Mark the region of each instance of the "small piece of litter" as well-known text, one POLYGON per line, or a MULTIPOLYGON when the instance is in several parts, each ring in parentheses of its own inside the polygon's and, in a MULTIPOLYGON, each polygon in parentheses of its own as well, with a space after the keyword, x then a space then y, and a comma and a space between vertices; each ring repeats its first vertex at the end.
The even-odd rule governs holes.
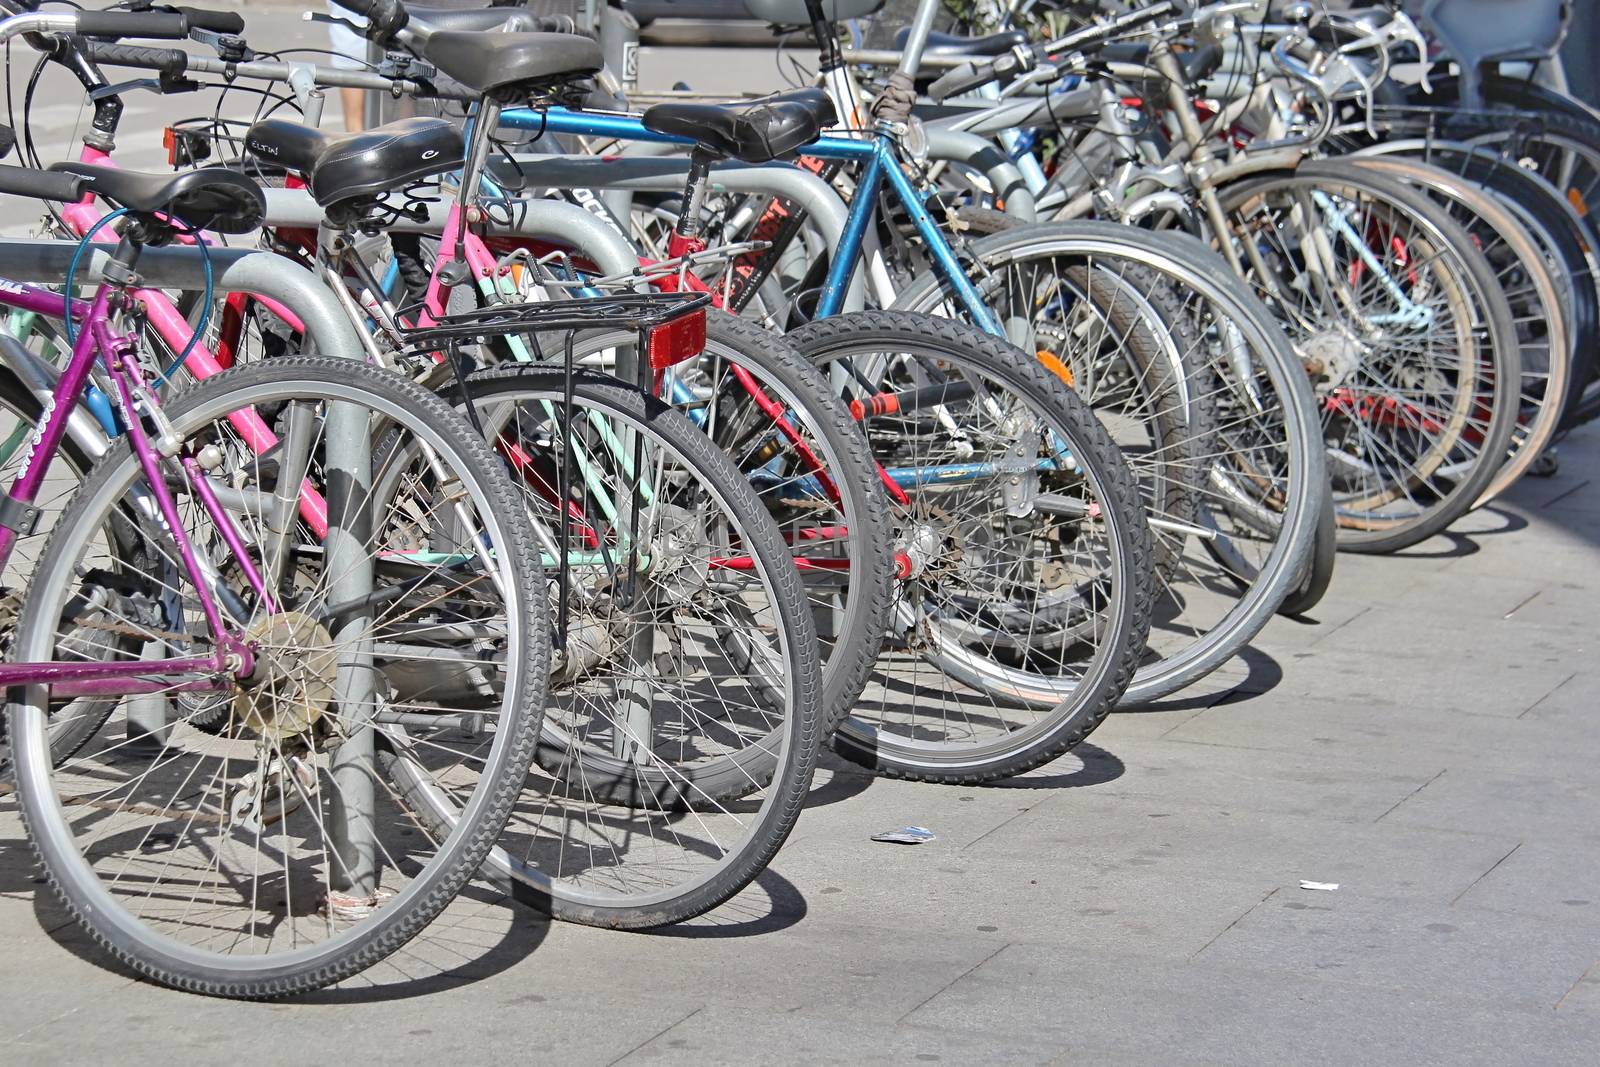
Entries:
POLYGON ((871 841, 879 842, 909 844, 919 844, 928 842, 936 839, 934 833, 926 828, 915 826, 908 826, 899 829, 878 834, 872 836, 871 841))
POLYGON ((1339 889, 1339 883, 1329 883, 1301 880, 1300 887, 1305 890, 1324 891, 1335 891, 1339 889))

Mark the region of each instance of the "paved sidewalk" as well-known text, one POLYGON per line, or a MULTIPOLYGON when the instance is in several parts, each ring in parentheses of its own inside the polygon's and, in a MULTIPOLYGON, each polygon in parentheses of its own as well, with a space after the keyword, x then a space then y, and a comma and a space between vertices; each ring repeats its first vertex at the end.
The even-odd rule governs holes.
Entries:
POLYGON ((257 1005, 213 1001, 154 988, 113 971, 34 883, 12 807, 0 811, 0 1056, 7 1062, 352 1062, 356 1056, 455 1063, 507 1056, 564 1064, 677 1063, 1594 1063, 1600 1042, 1600 698, 1593 613, 1600 573, 1600 436, 1591 429, 1566 444, 1559 478, 1521 483, 1504 502, 1400 558, 1343 558, 1331 594, 1308 621, 1276 620, 1244 662, 1204 687, 1155 708, 1118 713, 1076 754, 1002 788, 947 788, 876 780, 834 760, 820 777, 816 801, 760 885, 706 921, 653 936, 545 924, 528 912, 485 899, 354 985, 299 1002, 257 1005), (870 834, 909 823, 932 827, 939 839, 916 848, 870 843, 870 834), (1301 879, 1340 885, 1333 892, 1301 889, 1301 879))

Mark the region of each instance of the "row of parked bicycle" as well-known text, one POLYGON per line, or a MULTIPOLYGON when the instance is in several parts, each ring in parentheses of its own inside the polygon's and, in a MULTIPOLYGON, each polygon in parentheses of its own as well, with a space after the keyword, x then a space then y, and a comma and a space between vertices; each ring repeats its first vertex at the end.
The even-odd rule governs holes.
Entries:
POLYGON ((136 4, 106 13, 1 0, 0 36, 39 54, 16 116, 24 165, 0 166, 0 191, 46 202, 45 241, 0 243, 9 332, 0 338, 0 539, 9 715, 0 755, 43 869, 77 920, 120 960, 152 979, 208 994, 279 997, 345 979, 397 950, 481 876, 559 919, 631 929, 684 921, 721 906, 758 876, 796 823, 823 745, 883 775, 982 783, 1046 764, 1083 740, 1114 707, 1178 693, 1235 657, 1276 613, 1309 611, 1329 584, 1336 550, 1392 551, 1428 538, 1543 464, 1562 431, 1593 414, 1597 293, 1585 207, 1600 169, 1600 117, 1502 60, 1550 80, 1561 5, 1518 4, 1518 37, 1482 33, 1477 2, 1429 4, 1424 29, 1459 62, 1451 76, 1404 11, 1218 5, 980 4, 953 33, 933 0, 882 50, 872 0, 749 0, 753 17, 816 42, 818 86, 727 104, 682 91, 633 113, 597 39, 513 7, 440 12, 379 0, 344 3, 383 61, 360 68, 256 50, 238 14, 136 4), (123 98, 146 91, 212 108, 165 130, 172 173, 116 167, 123 98), (91 114, 74 162, 41 159, 29 114, 50 67, 76 78, 91 114), (325 88, 376 90, 422 114, 347 135, 320 130, 325 88), (186 49, 119 42, 188 39, 186 49))

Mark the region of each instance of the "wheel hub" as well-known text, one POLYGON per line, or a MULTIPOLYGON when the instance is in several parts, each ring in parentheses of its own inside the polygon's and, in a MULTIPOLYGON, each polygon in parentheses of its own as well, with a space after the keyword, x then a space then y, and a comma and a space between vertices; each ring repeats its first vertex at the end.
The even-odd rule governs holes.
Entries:
POLYGON ((1315 392, 1322 397, 1341 386, 1354 374, 1361 363, 1364 355, 1363 347, 1355 338, 1340 330, 1326 330, 1310 337, 1299 345, 1300 353, 1307 372, 1311 376, 1315 392))
POLYGON ((909 580, 921 577, 937 566, 953 564, 960 557, 960 550, 951 534, 953 527, 941 528, 930 523, 919 523, 906 528, 896 547, 896 557, 899 562, 900 578, 909 580))
POLYGON ((244 639, 254 650, 255 664, 251 675, 242 681, 234 696, 234 717, 261 736, 281 741, 307 733, 319 720, 333 700, 338 657, 328 630, 309 615, 293 611, 257 619, 245 629, 244 639))

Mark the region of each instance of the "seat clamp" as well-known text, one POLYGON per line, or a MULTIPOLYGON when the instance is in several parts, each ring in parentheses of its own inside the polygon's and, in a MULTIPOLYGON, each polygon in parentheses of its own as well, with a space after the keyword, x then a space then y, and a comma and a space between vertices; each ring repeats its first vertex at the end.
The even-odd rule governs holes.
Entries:
POLYGON ((8 494, 0 498, 0 527, 11 529, 20 537, 30 536, 35 532, 43 510, 36 505, 26 503, 8 494))

